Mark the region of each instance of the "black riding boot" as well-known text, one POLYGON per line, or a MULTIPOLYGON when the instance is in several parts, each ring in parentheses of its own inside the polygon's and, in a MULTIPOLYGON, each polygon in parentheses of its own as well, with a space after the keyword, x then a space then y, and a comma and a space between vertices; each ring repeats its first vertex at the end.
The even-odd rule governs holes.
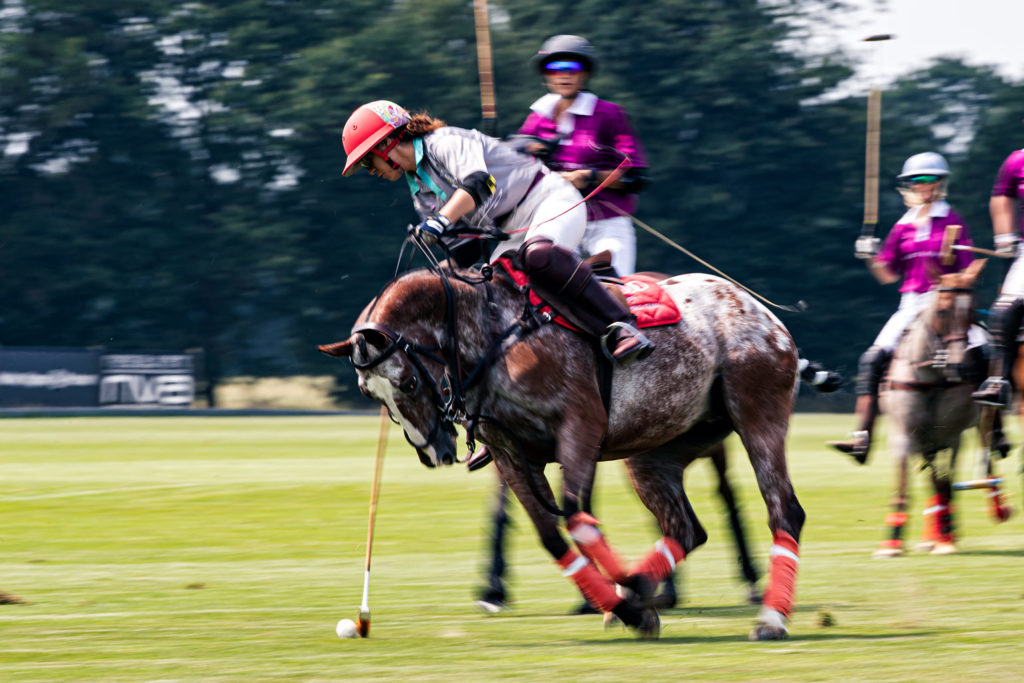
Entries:
POLYGON ((633 317, 625 306, 611 295, 594 276, 591 267, 574 253, 556 245, 547 237, 535 237, 526 241, 519 251, 519 261, 530 281, 530 285, 541 298, 583 331, 600 339, 606 354, 617 363, 625 365, 634 360, 646 358, 654 349, 654 344, 633 326, 633 317))
POLYGON ((878 404, 879 386, 892 358, 892 353, 880 347, 872 346, 861 356, 857 381, 857 394, 856 415, 858 419, 858 429, 852 434, 850 439, 843 441, 831 441, 829 445, 849 455, 862 465, 867 462, 871 444, 871 439, 874 423, 879 413, 878 404))
POLYGON ((989 371, 989 376, 972 396, 976 402, 1005 409, 1011 401, 1011 386, 1010 377, 1016 353, 1016 335, 1024 316, 1024 301, 1017 299, 1011 302, 998 299, 992 307, 989 329, 991 338, 990 345, 992 353, 989 371))

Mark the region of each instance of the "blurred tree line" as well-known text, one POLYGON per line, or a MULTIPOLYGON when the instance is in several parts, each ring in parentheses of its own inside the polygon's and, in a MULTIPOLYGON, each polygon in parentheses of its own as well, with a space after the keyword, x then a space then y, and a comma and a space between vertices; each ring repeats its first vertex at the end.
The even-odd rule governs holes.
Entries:
MULTIPOLYGON (((470 0, 236 0, 216 3, 145 0, 87 4, 77 0, 0 0, 0 344, 155 349, 204 348, 212 377, 339 372, 342 396, 352 393, 351 376, 315 353, 315 344, 344 338, 361 308, 394 271, 406 224, 414 219, 405 188, 365 176, 342 179, 341 126, 354 108, 371 99, 389 99, 469 128, 481 122, 472 6, 470 0)), ((650 0, 640 6, 609 0, 551 3, 538 0, 490 0, 492 40, 501 134, 513 132, 544 88, 529 60, 544 39, 559 32, 585 34, 600 52, 591 90, 626 107, 647 148, 653 181, 641 200, 639 218, 775 302, 807 301, 807 314, 781 314, 805 354, 853 372, 859 355, 897 304, 896 288, 880 289, 851 251, 860 228, 863 199, 865 92, 843 95, 857 64, 842 50, 813 55, 800 48, 812 29, 805 18, 843 12, 844 2, 832 0, 650 0)), ((909 154, 933 149, 945 152, 953 167, 951 201, 966 216, 978 243, 991 245, 986 199, 996 168, 1022 137, 1023 92, 990 69, 943 59, 889 87, 883 97, 880 232, 903 213, 890 181, 909 154)), ((639 230, 639 267, 676 273, 703 267, 639 230)), ((986 285, 993 294, 999 272, 986 285)))

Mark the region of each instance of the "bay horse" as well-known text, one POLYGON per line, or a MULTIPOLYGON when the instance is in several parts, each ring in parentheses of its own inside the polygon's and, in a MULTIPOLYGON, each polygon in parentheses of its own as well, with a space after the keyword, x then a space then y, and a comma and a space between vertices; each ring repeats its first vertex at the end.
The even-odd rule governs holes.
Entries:
POLYGON ((609 410, 605 410, 599 379, 599 357, 592 340, 537 316, 526 304, 525 293, 501 272, 488 280, 471 271, 446 268, 406 272, 390 282, 363 311, 347 340, 319 347, 325 354, 352 359, 361 392, 386 406, 425 466, 432 467, 457 463, 454 422, 490 447, 496 468, 526 510, 546 550, 592 605, 617 617, 644 638, 657 638, 661 622, 651 602, 654 587, 708 538, 685 494, 682 472, 685 461, 720 443, 735 430, 745 447, 766 504, 773 540, 769 581, 751 640, 787 638, 799 559, 799 538, 805 517, 788 474, 785 443, 797 379, 797 348, 783 324, 743 289, 723 279, 700 274, 674 276, 657 283, 673 298, 683 318, 677 324, 644 330, 658 348, 650 358, 612 371, 609 410), (643 559, 627 570, 588 512, 597 461, 623 459, 637 494, 658 521, 663 536, 643 559), (543 470, 553 462, 563 469, 560 507, 543 470), (579 555, 561 531, 561 518, 579 555))
MULTIPOLYGON (((952 507, 953 479, 963 431, 978 424, 980 409, 970 396, 985 375, 987 363, 982 357, 969 358, 967 336, 973 320, 975 284, 986 264, 986 259, 974 261, 962 271, 941 275, 932 301, 910 325, 898 344, 880 392, 880 406, 889 419, 888 442, 895 467, 894 494, 886 520, 887 534, 875 557, 893 557, 903 554, 902 531, 907 519, 909 458, 916 454, 921 455, 929 471, 934 494, 925 509, 922 541, 917 548, 941 555, 956 552, 952 507), (939 462, 940 452, 949 452, 946 462, 939 462)), ((979 429, 986 450, 991 430, 979 429)))

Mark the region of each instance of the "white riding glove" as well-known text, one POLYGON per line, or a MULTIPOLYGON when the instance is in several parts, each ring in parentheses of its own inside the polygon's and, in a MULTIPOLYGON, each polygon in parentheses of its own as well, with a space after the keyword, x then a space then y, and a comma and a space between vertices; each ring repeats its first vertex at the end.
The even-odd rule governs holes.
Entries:
POLYGON ((1017 233, 1006 233, 994 235, 995 251, 1001 254, 1016 254, 1020 240, 1020 235, 1017 233))
POLYGON ((426 244, 431 246, 437 243, 451 224, 450 220, 442 215, 439 214, 429 217, 422 221, 420 225, 415 228, 415 234, 423 240, 426 244))
POLYGON ((855 258, 866 260, 873 258, 878 253, 880 244, 880 238, 871 236, 860 236, 855 243, 855 258))

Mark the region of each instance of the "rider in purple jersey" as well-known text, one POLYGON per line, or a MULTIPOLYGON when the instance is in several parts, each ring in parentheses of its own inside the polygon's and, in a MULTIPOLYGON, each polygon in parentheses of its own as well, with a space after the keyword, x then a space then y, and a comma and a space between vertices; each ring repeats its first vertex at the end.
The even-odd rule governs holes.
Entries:
POLYGON ((1016 353, 1015 335, 1020 329, 1024 311, 1024 261, 1021 257, 1021 239, 1024 232, 1024 176, 1024 150, 1016 150, 1007 157, 999 169, 990 197, 990 214, 993 226, 996 251, 1016 256, 1003 282, 999 296, 992 306, 989 326, 993 350, 990 376, 973 396, 978 402, 1003 408, 1009 407, 1011 395, 1010 377, 1016 353))
MULTIPOLYGON (((937 153, 927 152, 907 158, 898 179, 900 192, 908 209, 891 230, 879 252, 877 237, 860 237, 855 246, 855 255, 865 261, 876 280, 884 285, 902 280, 900 305, 860 360, 857 384, 857 429, 848 440, 828 442, 836 449, 852 456, 862 465, 867 461, 874 424, 878 414, 878 390, 900 337, 914 319, 928 305, 938 274, 960 271, 971 262, 972 256, 965 250, 953 251, 952 263, 943 263, 940 254, 947 226, 960 226, 956 244, 972 246, 967 225, 945 200, 949 168, 945 159, 937 153)), ((976 326, 971 326, 968 347, 975 348, 985 344, 984 332, 976 326)))
POLYGON ((639 139, 622 107, 601 99, 584 88, 596 67, 596 58, 591 44, 580 36, 558 35, 546 40, 534 60, 550 92, 533 103, 529 114, 512 141, 521 150, 539 157, 553 170, 557 171, 585 195, 592 191, 628 157, 623 175, 587 201, 587 228, 580 248, 589 255, 610 251, 613 267, 620 276, 635 273, 636 241, 632 222, 626 214, 636 213, 636 195, 646 184, 647 160, 639 139))

